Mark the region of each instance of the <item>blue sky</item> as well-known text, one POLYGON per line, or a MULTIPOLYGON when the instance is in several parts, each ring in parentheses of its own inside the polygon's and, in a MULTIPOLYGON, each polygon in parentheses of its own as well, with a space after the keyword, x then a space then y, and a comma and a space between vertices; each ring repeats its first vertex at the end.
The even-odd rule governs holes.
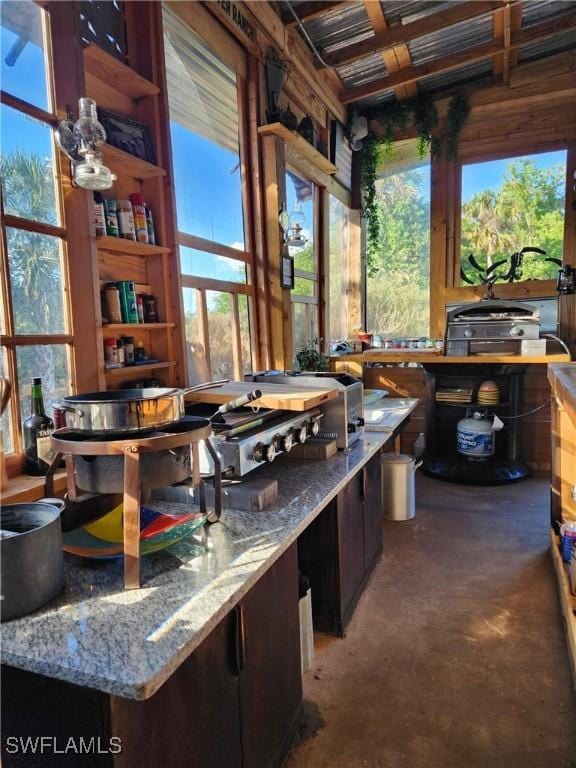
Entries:
MULTIPOLYGON (((462 201, 465 202, 479 192, 486 189, 496 189, 501 186, 506 166, 510 163, 510 159, 504 159, 462 166, 462 201)), ((566 163, 566 150, 524 156, 531 159, 539 169, 566 163)))

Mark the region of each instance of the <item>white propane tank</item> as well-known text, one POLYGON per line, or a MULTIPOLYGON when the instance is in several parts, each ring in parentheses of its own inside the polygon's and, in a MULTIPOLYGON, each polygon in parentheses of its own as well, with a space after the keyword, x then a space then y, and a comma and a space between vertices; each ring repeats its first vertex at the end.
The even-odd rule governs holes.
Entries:
POLYGON ((489 418, 482 412, 476 411, 471 416, 460 420, 457 425, 457 451, 466 456, 472 458, 484 458, 494 455, 495 451, 495 444, 494 425, 493 420, 489 418))

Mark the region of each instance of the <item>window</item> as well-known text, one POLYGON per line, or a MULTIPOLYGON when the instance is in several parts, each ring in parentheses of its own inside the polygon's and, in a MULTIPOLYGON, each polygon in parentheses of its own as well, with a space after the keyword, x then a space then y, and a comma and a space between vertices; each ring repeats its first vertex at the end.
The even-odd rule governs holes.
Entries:
POLYGON ((2 82, 1 129, 2 227, 2 261, 0 323, 2 346, 0 353, 0 373, 11 381, 13 389, 11 404, 2 417, 3 448, 8 453, 22 453, 21 421, 29 415, 30 379, 38 376, 42 378, 45 403, 48 411, 51 403, 71 390, 72 336, 70 332, 67 259, 65 247, 61 196, 51 127, 58 120, 54 114, 46 14, 33 2, 1 2, 2 82))
POLYGON ((381 241, 372 249, 367 267, 367 330, 379 334, 384 338, 404 338, 428 336, 430 325, 430 167, 429 163, 415 160, 407 166, 383 172, 376 185, 380 208, 380 223, 381 241))
POLYGON ((240 75, 211 50, 202 41, 175 13, 163 6, 164 38, 177 217, 180 248, 180 265, 188 362, 188 377, 191 384, 211 378, 241 378, 252 366, 250 337, 253 312, 252 257, 247 234, 243 153, 240 108, 244 93, 240 75))
MULTIPOLYGON (((563 248, 565 200, 566 151, 550 152, 462 166, 462 195, 460 251, 462 270, 461 283, 471 282, 477 284, 481 282, 478 271, 469 263, 468 257, 471 253, 481 268, 485 268, 507 258, 524 247, 537 247, 546 251, 546 256, 562 260, 563 248)), ((539 255, 527 254, 522 262, 520 279, 556 279, 558 266, 539 255)), ((498 271, 500 283, 508 267, 505 263, 498 271)))
POLYGON ((320 336, 319 314, 318 310, 319 302, 318 240, 316 233, 316 226, 319 189, 311 182, 306 180, 292 170, 287 170, 285 178, 286 188, 286 203, 290 220, 288 235, 288 252, 294 260, 294 272, 295 278, 291 296, 292 303, 294 352, 320 336))
POLYGON ((331 342, 348 339, 353 331, 349 326, 350 318, 350 309, 348 300, 350 289, 350 214, 349 209, 335 197, 329 195, 329 257, 328 262, 329 284, 329 329, 331 342))

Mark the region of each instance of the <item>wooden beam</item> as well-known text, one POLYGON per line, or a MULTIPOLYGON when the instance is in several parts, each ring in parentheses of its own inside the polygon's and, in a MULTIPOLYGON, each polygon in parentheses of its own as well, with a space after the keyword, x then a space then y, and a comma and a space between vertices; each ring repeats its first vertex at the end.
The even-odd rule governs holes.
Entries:
MULTIPOLYGON (((475 61, 491 58, 496 55, 501 54, 504 50, 501 41, 492 41, 487 43, 473 47, 456 54, 452 54, 425 64, 411 67, 407 69, 358 87, 344 90, 341 95, 341 100, 345 104, 378 94, 393 87, 459 68, 475 61)), ((527 44, 539 41, 562 33, 570 29, 576 28, 576 13, 568 16, 533 26, 511 35, 510 50, 515 49, 527 44)))
POLYGON ((432 15, 427 16, 409 24, 388 27, 368 39, 350 44, 332 53, 327 53, 322 56, 329 66, 336 67, 365 57, 373 53, 385 50, 414 39, 440 30, 457 23, 502 8, 502 0, 496 0, 488 2, 465 2, 432 15))
MULTIPOLYGON (((404 42, 402 45, 382 51, 382 57, 387 70, 391 74, 392 74, 411 65, 410 54, 407 46, 404 42)), ((369 18, 373 29, 376 34, 380 34, 384 32, 388 29, 388 25, 386 21, 380 0, 364 0, 364 4, 365 10, 369 18)), ((417 84, 414 82, 408 84, 399 86, 394 89, 395 93, 397 99, 402 99, 416 95, 417 91, 417 84)))
MULTIPOLYGON (((335 9, 339 6, 346 6, 351 4, 350 0, 319 0, 317 1, 303 2, 293 8, 301 22, 306 22, 322 16, 335 9)), ((282 13, 282 20, 287 27, 293 26, 297 23, 288 9, 282 13)))

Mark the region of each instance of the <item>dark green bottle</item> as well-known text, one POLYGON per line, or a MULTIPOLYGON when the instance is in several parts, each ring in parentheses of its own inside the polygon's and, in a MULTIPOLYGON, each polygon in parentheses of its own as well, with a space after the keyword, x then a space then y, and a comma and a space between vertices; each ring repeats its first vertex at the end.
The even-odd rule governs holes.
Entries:
POLYGON ((42 393, 41 378, 33 378, 31 389, 31 415, 23 422, 23 429, 25 460, 24 470, 26 474, 38 476, 46 474, 53 457, 50 437, 54 429, 54 423, 45 413, 42 393))

